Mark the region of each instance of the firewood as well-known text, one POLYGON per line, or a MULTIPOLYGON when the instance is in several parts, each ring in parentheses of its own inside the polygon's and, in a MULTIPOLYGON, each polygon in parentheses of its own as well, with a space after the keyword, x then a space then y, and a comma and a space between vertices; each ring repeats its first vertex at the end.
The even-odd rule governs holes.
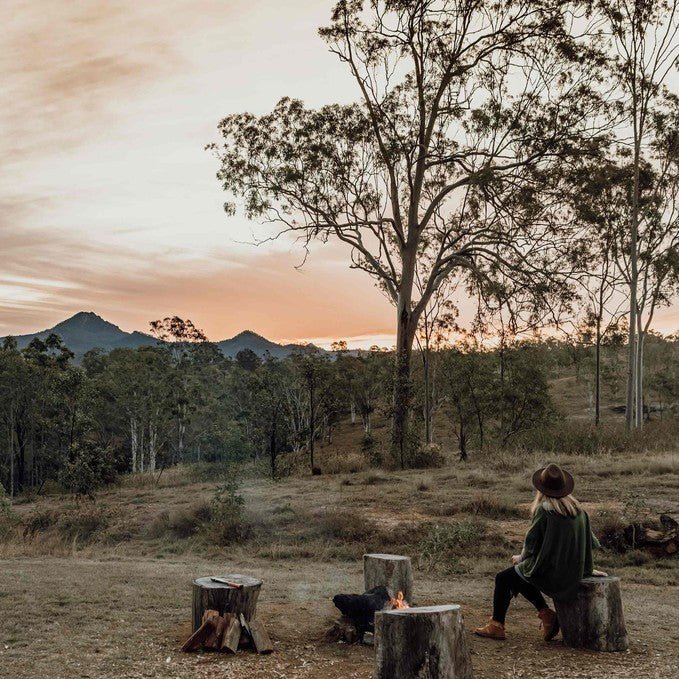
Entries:
POLYGON ((187 652, 198 650, 203 644, 215 627, 217 619, 219 618, 219 613, 214 610, 206 610, 202 617, 202 623, 181 648, 182 651, 187 652))
POLYGON ((221 650, 226 650, 232 653, 236 653, 237 652, 241 634, 241 624, 238 616, 228 613, 224 617, 226 626, 223 635, 221 645, 221 650))
POLYGON ((254 646, 254 643, 249 623, 246 619, 242 612, 239 616, 241 627, 241 635, 240 646, 251 647, 249 646, 254 646))
POLYGON ((273 645, 266 629, 262 623, 256 620, 252 620, 249 624, 250 635, 251 635, 255 648, 258 654, 268 654, 274 651, 273 645))
POLYGON ((216 650, 220 649, 223 636, 226 626, 226 621, 222 616, 218 616, 213 629, 203 643, 204 648, 216 650))

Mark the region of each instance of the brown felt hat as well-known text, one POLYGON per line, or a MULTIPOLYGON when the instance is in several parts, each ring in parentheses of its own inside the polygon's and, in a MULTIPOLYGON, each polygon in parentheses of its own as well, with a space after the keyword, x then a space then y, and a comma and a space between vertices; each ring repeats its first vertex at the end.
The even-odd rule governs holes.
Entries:
POLYGON ((534 487, 545 495, 549 497, 559 498, 564 497, 572 493, 574 486, 574 480, 571 474, 554 464, 549 465, 536 471, 533 475, 532 480, 534 487))

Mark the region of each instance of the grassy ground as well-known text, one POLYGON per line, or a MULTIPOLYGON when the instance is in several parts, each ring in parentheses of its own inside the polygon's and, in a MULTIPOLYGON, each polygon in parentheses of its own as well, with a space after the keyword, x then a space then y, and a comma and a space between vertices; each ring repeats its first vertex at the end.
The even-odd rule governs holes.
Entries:
MULTIPOLYGON (((155 479, 128 477, 118 486, 99 494, 95 502, 79 502, 57 495, 25 500, 15 506, 22 522, 0 546, 0 677, 208 677, 348 677, 372 677, 372 648, 324 643, 322 637, 336 613, 329 599, 336 593, 362 590, 361 555, 367 551, 390 551, 412 555, 415 567, 417 603, 461 603, 468 630, 488 618, 493 576, 521 546, 531 494, 528 473, 544 461, 536 455, 479 457, 466 464, 451 461, 440 470, 396 472, 368 471, 272 481, 255 477, 244 482, 246 537, 236 544, 218 545, 205 517, 217 480, 202 469, 174 469, 155 479), (189 632, 190 581, 197 576, 240 571, 262 577, 265 583, 258 609, 274 640, 276 652, 267 658, 244 653, 233 657, 211 654, 182 655, 177 648, 189 632)), ((623 594, 631 648, 626 654, 596 654, 565 649, 560 642, 545 645, 539 638, 534 612, 523 600, 514 603, 508 621, 508 642, 500 643, 470 637, 476 677, 669 677, 679 673, 679 558, 657 561, 637 551, 625 555, 599 554, 597 565, 623 578, 623 594)), ((667 453, 641 457, 601 456, 594 458, 572 456, 556 459, 577 477, 576 493, 589 511, 596 531, 605 525, 663 511, 678 512, 679 454, 667 453)))

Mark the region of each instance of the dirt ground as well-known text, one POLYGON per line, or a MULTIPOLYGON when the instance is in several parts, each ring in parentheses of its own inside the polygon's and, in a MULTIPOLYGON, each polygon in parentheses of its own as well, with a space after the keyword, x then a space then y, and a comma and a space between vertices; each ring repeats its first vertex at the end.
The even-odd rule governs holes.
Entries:
MULTIPOLYGON (((519 552, 528 521, 528 504, 531 499, 530 474, 543 460, 538 456, 496 455, 462 464, 452 461, 441 469, 398 472, 368 470, 293 477, 275 482, 260 476, 243 480, 246 520, 253 530, 246 539, 226 544, 218 540, 204 517, 219 479, 214 469, 175 468, 161 475, 136 475, 98 493, 95 501, 79 502, 57 492, 21 498, 13 504, 20 523, 0 547, 0 675, 3 679, 158 678, 309 679, 372 678, 374 648, 326 642, 322 638, 338 614, 330 599, 336 593, 362 592, 362 553, 379 551, 409 554, 414 560, 416 605, 455 603, 462 605, 476 679, 560 677, 598 679, 679 677, 679 558, 656 559, 639 551, 595 554, 595 565, 621 577, 630 648, 626 653, 606 654, 571 650, 556 641, 546 645, 540 638, 535 611, 523 599, 511 604, 507 642, 484 640, 469 634, 472 628, 485 622, 490 612, 494 573, 507 565, 511 554, 519 552), (211 653, 183 654, 178 649, 190 633, 191 581, 198 576, 243 573, 264 579, 257 615, 267 626, 276 649, 269 657, 243 652, 233 656, 211 653), (455 527, 468 530, 469 543, 441 544, 455 527)), ((555 460, 575 474, 577 494, 592 518, 594 529, 641 513, 655 518, 664 511, 679 515, 679 455, 672 452, 642 456, 557 456, 555 460)))
MULTIPOLYGON (((207 561, 183 557, 175 561, 108 557, 103 559, 39 557, 0 560, 0 677, 11 679, 46 677, 53 679, 121 677, 217 677, 245 679, 294 678, 371 678, 374 652, 371 647, 322 642, 322 636, 335 614, 329 598, 338 591, 359 591, 362 578, 360 562, 295 563, 207 561), (177 649, 189 632, 190 582, 199 575, 245 571, 265 580, 258 609, 274 640, 275 652, 267 657, 243 652, 233 657, 211 653, 183 654, 177 649)), ((469 636, 475 674, 479 679, 499 677, 604 678, 624 677, 655 678, 679 676, 679 588, 623 583, 624 602, 631 650, 616 655, 569 650, 558 641, 546 645, 539 637, 535 613, 525 601, 515 601, 508 620, 508 641, 494 642, 469 636)), ((426 573, 416 572, 417 603, 461 603, 467 630, 486 619, 493 581, 472 576, 431 580, 426 573)))

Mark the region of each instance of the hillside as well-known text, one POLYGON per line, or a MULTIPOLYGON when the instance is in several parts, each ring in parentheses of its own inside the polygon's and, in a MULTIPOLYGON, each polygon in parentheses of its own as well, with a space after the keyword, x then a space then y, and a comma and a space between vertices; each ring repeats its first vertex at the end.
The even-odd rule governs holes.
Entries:
MULTIPOLYGON (((51 333, 59 335, 67 347, 78 357, 95 348, 107 351, 117 348, 135 348, 154 345, 157 340, 151 335, 137 331, 127 332, 93 312, 82 311, 50 328, 34 333, 15 336, 19 348, 22 349, 28 346, 33 339, 45 340, 51 333)), ((295 351, 303 350, 310 345, 292 344, 279 344, 267 339, 248 329, 231 338, 215 342, 225 357, 234 358, 242 349, 250 349, 261 357, 269 355, 275 358, 284 358, 295 351)))

